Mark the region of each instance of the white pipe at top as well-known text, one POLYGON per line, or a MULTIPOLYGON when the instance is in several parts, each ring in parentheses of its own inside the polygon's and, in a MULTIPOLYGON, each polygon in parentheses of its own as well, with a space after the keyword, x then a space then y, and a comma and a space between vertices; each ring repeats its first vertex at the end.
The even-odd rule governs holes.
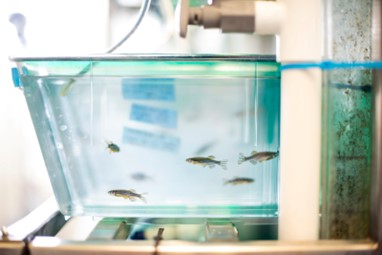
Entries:
MULTIPOLYGON (((317 69, 297 69, 283 71, 281 75, 281 111, 280 134, 280 164, 279 169, 280 173, 279 210, 279 240, 317 240, 319 235, 319 192, 321 121, 321 71, 317 69)), ((280 0, 276 2, 263 1, 255 2, 255 20, 257 33, 277 33, 279 37, 279 45, 277 58, 282 64, 321 60, 321 4, 321 0, 280 0)))

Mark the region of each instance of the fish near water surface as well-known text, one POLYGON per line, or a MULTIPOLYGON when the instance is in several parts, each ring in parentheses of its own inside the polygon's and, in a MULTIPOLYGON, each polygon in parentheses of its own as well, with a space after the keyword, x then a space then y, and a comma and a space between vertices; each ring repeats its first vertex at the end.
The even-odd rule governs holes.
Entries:
POLYGON ((211 168, 215 167, 215 165, 219 165, 220 166, 225 170, 227 170, 227 160, 216 160, 214 156, 210 156, 206 157, 194 157, 188 158, 187 157, 186 162, 197 165, 202 165, 200 166, 206 167, 207 166, 211 168))
POLYGON ((279 155, 279 151, 275 152, 266 151, 262 152, 252 151, 250 155, 248 156, 246 156, 242 153, 239 154, 238 164, 242 164, 244 162, 248 161, 253 164, 256 165, 254 164, 260 163, 265 161, 270 160, 278 156, 279 155))

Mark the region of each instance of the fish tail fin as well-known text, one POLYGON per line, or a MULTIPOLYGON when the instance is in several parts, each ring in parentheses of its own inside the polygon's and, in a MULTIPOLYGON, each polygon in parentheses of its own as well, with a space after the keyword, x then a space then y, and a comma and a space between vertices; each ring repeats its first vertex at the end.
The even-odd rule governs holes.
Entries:
POLYGON ((245 161, 245 157, 243 153, 239 153, 238 164, 241 164, 245 161))
POLYGON ((145 197, 143 196, 149 194, 147 193, 143 193, 141 194, 140 194, 139 198, 145 203, 147 203, 147 201, 145 197))
POLYGON ((219 165, 225 170, 227 170, 227 164, 228 160, 223 160, 221 161, 220 161, 219 165))
POLYGON ((229 184, 229 180, 225 179, 223 179, 223 185, 225 185, 229 184))

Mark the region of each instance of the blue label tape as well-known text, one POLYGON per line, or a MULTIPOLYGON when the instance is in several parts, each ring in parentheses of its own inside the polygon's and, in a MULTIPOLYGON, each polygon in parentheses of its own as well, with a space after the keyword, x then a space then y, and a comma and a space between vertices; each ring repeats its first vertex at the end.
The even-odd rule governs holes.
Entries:
POLYGON ((21 87, 21 83, 19 73, 17 68, 15 67, 14 66, 11 70, 12 75, 12 79, 15 87, 21 87))
POLYGON ((167 101, 171 101, 169 102, 175 101, 174 79, 166 78, 128 78, 122 80, 122 94, 124 99, 152 100, 167 101))
POLYGON ((180 144, 180 139, 177 137, 161 134, 157 134, 146 131, 135 129, 125 127, 123 131, 123 142, 129 144, 137 145, 138 146, 147 147, 153 149, 163 150, 171 152, 175 152, 178 151, 180 144))
POLYGON ((143 105, 133 104, 131 108, 130 116, 130 120, 132 120, 150 124, 156 125, 167 128, 177 128, 177 112, 173 110, 169 109, 159 108, 148 106, 143 105))

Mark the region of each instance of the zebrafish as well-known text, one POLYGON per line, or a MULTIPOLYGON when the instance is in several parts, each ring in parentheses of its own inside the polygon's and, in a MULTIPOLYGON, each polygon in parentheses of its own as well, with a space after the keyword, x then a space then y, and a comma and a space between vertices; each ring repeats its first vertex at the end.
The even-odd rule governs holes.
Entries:
POLYGON ((146 194, 146 193, 139 194, 133 189, 126 190, 124 189, 118 189, 114 190, 111 190, 107 193, 116 197, 121 197, 125 199, 128 199, 133 202, 136 201, 137 198, 142 200, 142 201, 146 203, 146 199, 142 196, 146 194))
POLYGON ((193 164, 200 165, 204 167, 208 166, 208 167, 212 168, 216 165, 222 166, 221 167, 225 170, 227 170, 227 160, 215 160, 215 157, 213 156, 210 156, 206 157, 194 157, 188 158, 187 157, 186 162, 193 164))
POLYGON ((110 153, 120 152, 120 150, 119 146, 110 141, 111 142, 107 142, 107 149, 108 149, 110 153))
POLYGON ((245 177, 236 177, 234 178, 229 180, 225 180, 224 182, 224 186, 225 185, 229 184, 234 185, 249 184, 254 182, 254 179, 245 177))
POLYGON ((240 164, 246 161, 248 161, 253 164, 261 163, 262 162, 273 159, 279 155, 279 152, 271 152, 267 151, 261 152, 252 151, 250 156, 244 156, 241 152, 239 155, 238 164, 240 164))

